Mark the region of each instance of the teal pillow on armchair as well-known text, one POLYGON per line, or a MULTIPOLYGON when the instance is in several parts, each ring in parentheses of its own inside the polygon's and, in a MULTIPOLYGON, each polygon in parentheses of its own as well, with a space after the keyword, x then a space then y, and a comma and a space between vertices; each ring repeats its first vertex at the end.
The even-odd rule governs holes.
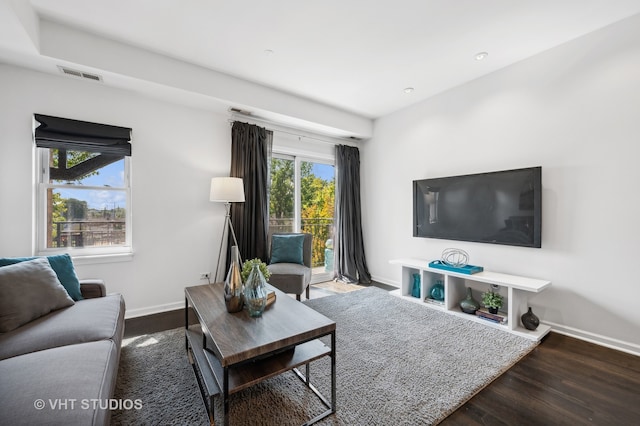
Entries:
POLYGON ((270 264, 283 263, 295 263, 303 265, 304 264, 303 257, 304 234, 286 235, 280 235, 276 234, 272 236, 271 257, 270 264))
MULTIPOLYGON (((47 256, 52 269, 54 270, 60 282, 74 302, 83 299, 80 288, 80 283, 75 272, 71 257, 67 254, 63 254, 61 255, 57 255, 47 256)), ((21 258, 0 258, 0 267, 11 265, 18 263, 35 259, 39 257, 23 257, 21 258)))

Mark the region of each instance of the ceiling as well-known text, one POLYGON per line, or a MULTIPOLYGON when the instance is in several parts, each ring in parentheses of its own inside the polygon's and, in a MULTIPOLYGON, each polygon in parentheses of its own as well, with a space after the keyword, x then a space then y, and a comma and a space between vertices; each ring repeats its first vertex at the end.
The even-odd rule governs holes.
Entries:
POLYGON ((222 1, 218 0, 108 0, 0 0, 4 5, 0 13, 15 13, 24 28, 12 29, 6 25, 0 32, 0 61, 37 68, 38 59, 51 60, 38 50, 47 40, 34 41, 32 45, 25 41, 24 33, 33 32, 24 16, 35 11, 36 21, 42 19, 192 64, 369 119, 378 118, 640 12, 640 0, 393 0, 269 0, 222 1), (480 51, 489 55, 480 62, 474 58, 480 51))

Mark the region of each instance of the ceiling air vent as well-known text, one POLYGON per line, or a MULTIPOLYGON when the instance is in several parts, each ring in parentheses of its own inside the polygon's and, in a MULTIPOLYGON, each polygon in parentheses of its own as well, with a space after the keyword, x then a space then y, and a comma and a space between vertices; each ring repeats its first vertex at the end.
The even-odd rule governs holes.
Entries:
POLYGON ((84 72, 66 67, 60 66, 58 66, 58 68, 63 74, 75 77, 83 78, 88 79, 94 81, 102 81, 102 77, 98 75, 84 72))
POLYGON ((101 81, 101 77, 98 75, 86 73, 82 73, 82 77, 96 81, 101 81))

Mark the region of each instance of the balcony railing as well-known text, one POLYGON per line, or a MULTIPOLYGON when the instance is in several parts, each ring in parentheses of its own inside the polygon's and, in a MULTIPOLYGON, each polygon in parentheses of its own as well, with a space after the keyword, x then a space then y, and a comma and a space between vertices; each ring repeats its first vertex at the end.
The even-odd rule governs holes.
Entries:
MULTIPOLYGON (((313 234, 312 253, 312 265, 314 268, 323 266, 328 273, 333 269, 333 246, 327 243, 328 240, 333 240, 333 232, 334 218, 301 218, 301 232, 313 234)), ((294 226, 294 218, 269 218, 270 233, 283 232, 293 232, 294 226)))
POLYGON ((56 230, 55 238, 53 238, 53 247, 79 247, 125 245, 126 237, 126 228, 125 221, 64 221, 54 223, 56 230))

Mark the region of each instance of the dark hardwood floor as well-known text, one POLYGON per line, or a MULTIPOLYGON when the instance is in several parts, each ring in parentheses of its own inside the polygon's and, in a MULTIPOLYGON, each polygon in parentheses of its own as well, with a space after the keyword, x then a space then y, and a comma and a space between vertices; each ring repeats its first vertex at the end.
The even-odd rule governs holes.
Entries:
POLYGON ((184 327, 185 320, 184 317, 184 309, 180 309, 146 316, 127 319, 125 321, 125 327, 124 336, 125 338, 172 329, 179 327, 184 327))
POLYGON ((551 332, 540 345, 513 367, 489 385, 441 423, 448 426, 455 425, 640 425, 640 357, 551 332))
MULTIPOLYGON (((444 420, 440 425, 545 425, 602 425, 623 426, 640 425, 640 357, 600 346, 552 332, 529 354, 444 420)), ((159 314, 126 320, 125 337, 176 328, 184 325, 184 314, 183 309, 159 314)), ((374 284, 388 290, 392 287, 374 284)))

